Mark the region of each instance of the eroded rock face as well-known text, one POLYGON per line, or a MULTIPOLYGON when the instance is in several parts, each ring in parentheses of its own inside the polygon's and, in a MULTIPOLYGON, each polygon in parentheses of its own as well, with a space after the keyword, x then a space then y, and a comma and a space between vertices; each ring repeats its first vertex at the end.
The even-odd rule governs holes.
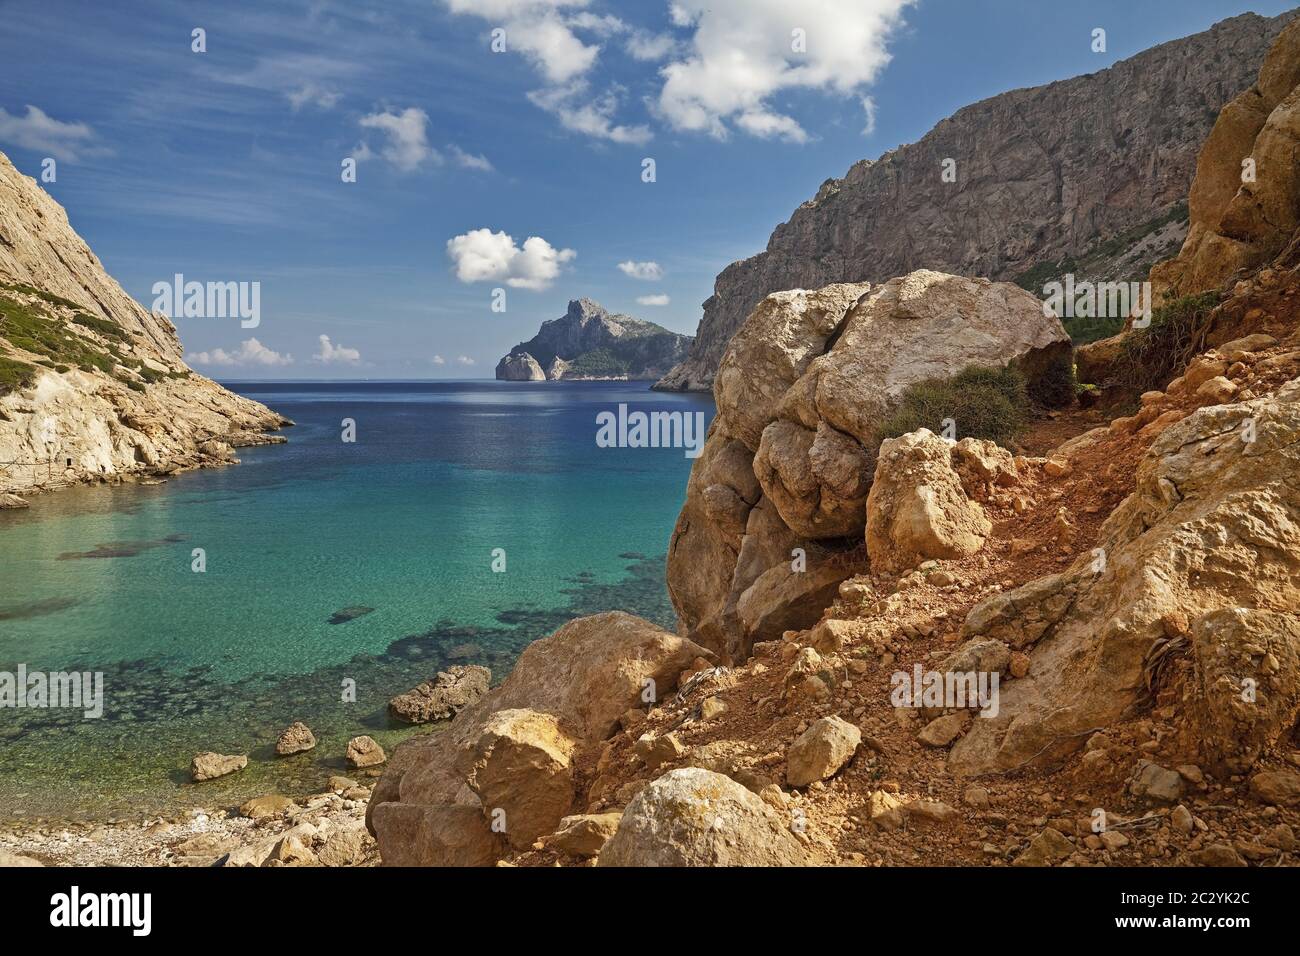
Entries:
POLYGON ((496 368, 495 373, 495 379, 509 381, 546 381, 546 375, 538 361, 530 354, 522 352, 509 354, 501 359, 496 368))
MULTIPOLYGON (((980 505, 968 496, 955 466, 956 445, 923 428, 916 432, 882 442, 867 508, 866 545, 873 568, 897 572, 913 569, 926 560, 961 558, 979 551, 993 528, 980 505)), ((975 461, 997 460, 990 456, 972 456, 975 461)))
POLYGON ((764 296, 782 289, 819 288, 834 282, 882 281, 921 267, 1010 280, 1037 264, 1082 254, 1098 237, 1114 237, 1154 220, 1186 196, 1196 170, 1197 155, 1222 106, 1251 84, 1270 44, 1290 15, 1270 19, 1248 14, 1223 21, 1208 31, 1160 45, 1100 71, 1038 87, 1007 92, 960 109, 916 142, 854 165, 842 179, 830 179, 773 232, 763 252, 723 269, 705 306, 690 356, 656 387, 677 390, 708 390, 731 340, 764 296), (957 184, 943 183, 937 172, 950 157, 958 157, 957 184))
POLYGON ((688 866, 799 866, 808 863, 804 848, 791 832, 788 820, 749 790, 727 776, 697 767, 673 770, 648 784, 628 805, 616 831, 600 852, 599 866, 677 867, 688 866))
POLYGON ((54 462, 51 467, 0 470, 0 493, 54 488, 89 480, 234 462, 231 446, 268 442, 260 433, 290 423, 264 406, 230 392, 186 367, 175 328, 167 317, 149 312, 127 295, 69 223, 66 211, 31 178, 21 174, 4 153, 0 153, 0 294, 80 340, 81 346, 108 358, 114 349, 122 358, 110 374, 99 368, 68 367, 62 372, 39 364, 47 355, 25 351, 8 340, 0 326, 0 356, 30 366, 33 383, 0 396, 0 461, 54 462), (63 303, 24 289, 53 295, 63 303))
MULTIPOLYGON (((1041 303, 1019 287, 922 270, 881 284, 838 284, 814 291, 795 290, 767 296, 732 340, 713 388, 718 409, 701 457, 696 461, 669 551, 667 584, 684 634, 737 660, 757 641, 780 638, 780 629, 805 628, 818 621, 809 601, 833 590, 854 570, 835 555, 859 545, 866 527, 867 500, 875 468, 881 422, 896 408, 908 386, 926 379, 951 377, 971 365, 1000 366, 1013 362, 1033 381, 1070 352, 1069 340, 1057 319, 1044 315, 1041 303), (784 594, 796 602, 783 611, 784 594)), ((960 466, 983 483, 1005 483, 1015 477, 1009 455, 985 451, 967 453, 960 466)))
POLYGON ((704 648, 632 615, 613 612, 575 620, 526 648, 506 681, 460 712, 443 732, 411 738, 396 748, 371 798, 367 817, 386 865, 488 865, 500 857, 507 845, 554 833, 574 794, 572 767, 583 749, 601 745, 629 709, 642 709, 672 691, 681 673, 698 658, 712 655, 704 648))
POLYGON ((1264 60, 1258 80, 1224 107, 1200 151, 1189 201, 1190 229, 1178 256, 1152 269, 1153 296, 1186 294, 1220 287, 1239 270, 1256 268, 1280 253, 1300 226, 1300 210, 1295 201, 1300 192, 1300 165, 1297 161, 1297 143, 1300 139, 1300 21, 1290 23, 1277 37, 1264 60))
POLYGON ((1163 430, 1140 463, 1136 488, 1103 525, 1097 544, 1106 558, 1099 572, 1094 554, 1083 555, 1068 570, 984 601, 971 611, 962 630, 969 637, 999 640, 1014 648, 1029 650, 1032 665, 1027 676, 1002 687, 999 716, 975 721, 970 732, 954 746, 949 765, 958 772, 981 773, 1055 760, 1083 745, 1085 731, 1106 727, 1142 701, 1154 651, 1190 656, 1193 666, 1185 730, 1189 744, 1200 748, 1203 764, 1223 773, 1242 773, 1265 748, 1290 732, 1300 712, 1300 502, 1300 379, 1269 398, 1203 408, 1163 430), (1254 702, 1242 700, 1249 686, 1254 702))

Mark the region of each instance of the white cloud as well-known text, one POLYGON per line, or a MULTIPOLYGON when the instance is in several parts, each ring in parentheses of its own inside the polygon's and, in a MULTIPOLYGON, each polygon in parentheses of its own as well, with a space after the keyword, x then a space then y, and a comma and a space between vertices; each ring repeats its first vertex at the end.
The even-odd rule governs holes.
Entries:
POLYGON ((221 348, 195 353, 191 353, 186 356, 188 362, 201 365, 228 366, 281 366, 291 364, 293 360, 290 355, 279 353, 266 347, 255 337, 243 341, 236 351, 228 352, 221 348))
POLYGON ((794 9, 786 0, 676 0, 671 9, 673 23, 694 28, 687 54, 662 68, 664 80, 656 110, 675 129, 705 132, 717 138, 727 138, 731 124, 755 136, 803 142, 808 136, 795 118, 775 111, 768 99, 784 91, 812 89, 845 96, 862 94, 889 61, 886 45, 902 22, 902 13, 914 0, 805 0, 794 9), (805 30, 805 52, 793 51, 793 30, 805 30))
POLYGON ((463 150, 455 144, 448 144, 448 152, 456 164, 464 168, 487 172, 491 172, 494 168, 489 160, 484 155, 473 155, 463 150))
POLYGON ((870 96, 864 96, 862 99, 862 104, 865 116, 865 125, 863 131, 863 135, 870 135, 874 132, 876 125, 876 116, 877 108, 874 99, 870 96))
POLYGON ((472 366, 476 364, 475 360, 465 355, 461 355, 456 359, 457 363, 463 366, 472 366))
POLYGON ((557 249, 541 237, 528 237, 520 247, 511 236, 503 231, 493 233, 487 228, 481 228, 455 237, 447 242, 447 252, 454 263, 457 277, 463 283, 486 281, 503 281, 509 286, 537 291, 548 288, 559 275, 560 267, 577 256, 573 249, 557 249))
POLYGON ((617 143, 639 145, 649 141, 653 134, 646 125, 631 126, 617 123, 613 117, 620 103, 622 88, 616 85, 606 92, 592 99, 587 99, 590 90, 585 82, 576 82, 567 86, 546 88, 527 93, 529 100, 539 107, 555 115, 566 129, 617 143))
POLYGON ((334 346, 328 335, 320 334, 319 339, 319 349, 314 357, 315 361, 329 364, 334 363, 355 364, 360 361, 361 355, 358 350, 342 346, 334 346))
MULTIPOLYGON (((493 166, 485 156, 472 154, 455 144, 448 144, 446 156, 428 143, 428 116, 424 110, 413 106, 399 112, 385 109, 362 117, 359 123, 364 128, 380 130, 388 141, 378 154, 404 172, 411 172, 426 163, 441 165, 447 161, 447 155, 459 167, 481 171, 493 171, 493 166)), ((368 160, 375 155, 368 142, 363 141, 353 150, 352 157, 359 162, 368 160)))
POLYGON ((437 366, 441 366, 445 364, 445 360, 442 355, 434 355, 431 361, 433 365, 437 366))
POLYGON ((563 84, 584 73, 593 66, 600 50, 599 46, 585 44, 573 31, 578 29, 600 33, 609 29, 609 20, 621 24, 616 18, 602 18, 582 12, 567 21, 563 15, 566 8, 586 7, 588 0, 445 0, 451 13, 474 15, 505 31, 506 50, 521 52, 543 75, 550 84, 563 84))
POLYGON ((290 102, 292 109, 297 112, 307 105, 313 105, 321 109, 327 110, 333 108, 340 99, 341 94, 335 91, 324 88, 315 83, 309 82, 285 93, 290 102))
POLYGON ((657 61, 665 58, 677 49, 677 41, 670 33, 657 34, 646 31, 636 30, 629 35, 625 43, 625 49, 634 59, 645 61, 657 61))
POLYGON ((651 261, 638 262, 629 260, 618 264, 618 268, 626 275, 632 278, 645 281, 657 281, 662 278, 664 273, 662 268, 657 262, 651 261))
POLYGON ((60 161, 75 162, 84 157, 106 154, 109 150, 95 145, 97 137, 92 128, 84 122, 64 122, 53 118, 37 107, 28 104, 25 117, 15 116, 0 107, 0 141, 44 153, 60 161))
POLYGON ((670 297, 666 294, 661 293, 642 296, 637 297, 636 302, 641 305, 659 307, 670 305, 670 297))
MULTIPOLYGON (((409 107, 399 113, 387 111, 370 114, 361 118, 360 125, 364 128, 377 129, 386 135, 387 143, 380 152, 384 158, 403 171, 412 171, 427 161, 440 161, 439 153, 428 145, 426 130, 428 117, 424 110, 414 107, 409 107)), ((369 147, 365 146, 365 154, 369 156, 369 147)), ((367 157, 357 155, 358 159, 367 157)))

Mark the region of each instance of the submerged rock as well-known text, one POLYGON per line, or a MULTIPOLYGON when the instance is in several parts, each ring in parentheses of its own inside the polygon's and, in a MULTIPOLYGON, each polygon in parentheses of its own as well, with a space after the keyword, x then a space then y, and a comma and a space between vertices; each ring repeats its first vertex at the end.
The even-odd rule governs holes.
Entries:
POLYGON ((419 724, 452 717, 462 709, 476 702, 488 691, 492 673, 487 667, 455 665, 437 674, 433 680, 423 682, 411 691, 392 698, 389 704, 389 712, 396 719, 409 724, 419 724))
POLYGON ((225 755, 213 752, 202 752, 192 758, 191 771, 193 780, 199 782, 222 777, 243 769, 247 766, 248 759, 247 755, 225 755))
POLYGON ((360 769, 378 765, 384 763, 387 759, 384 750, 372 737, 362 735, 351 739, 348 743, 345 756, 349 766, 360 769))
POLYGON ((346 623, 371 613, 376 609, 366 606, 351 606, 339 610, 333 613, 328 622, 335 625, 346 623))
POLYGON ((299 721, 293 723, 281 733, 275 748, 277 755, 286 756, 310 750, 316 746, 316 740, 311 731, 305 723, 299 721))

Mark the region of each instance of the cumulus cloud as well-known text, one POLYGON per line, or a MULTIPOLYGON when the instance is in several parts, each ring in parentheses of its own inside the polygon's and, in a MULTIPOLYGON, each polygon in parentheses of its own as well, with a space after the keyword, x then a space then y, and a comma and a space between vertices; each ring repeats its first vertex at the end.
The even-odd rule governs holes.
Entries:
POLYGON ((475 360, 465 355, 461 355, 456 359, 457 363, 463 366, 472 366, 476 364, 475 360))
POLYGON ((676 0, 672 7, 673 23, 693 29, 687 54, 667 64, 661 71, 664 79, 656 110, 674 129, 703 132, 725 139, 732 125, 752 135, 803 143, 808 136, 795 118, 776 111, 769 102, 774 95, 788 91, 811 89, 844 96, 861 95, 890 60, 886 45, 902 24, 902 13, 914 0, 805 0, 796 9, 784 0, 676 0), (795 30, 804 30, 804 50, 795 50, 795 30))
POLYGON ((107 149, 96 145, 97 136, 92 128, 84 122, 64 122, 51 117, 39 108, 28 104, 25 116, 12 115, 0 107, 0 143, 10 143, 42 153, 61 161, 75 162, 83 158, 108 153, 107 149))
POLYGON ((520 52, 533 63, 549 83, 563 84, 584 73, 595 63, 601 47, 584 43, 573 31, 586 30, 599 33, 609 28, 611 21, 618 23, 617 18, 601 18, 581 11, 566 19, 566 13, 586 6, 589 0, 444 0, 451 13, 475 15, 505 30, 506 50, 520 52))
POLYGON ((651 261, 638 262, 629 260, 618 264, 618 268, 626 275, 632 278, 645 281, 657 281, 663 277, 663 269, 657 262, 651 261))
MULTIPOLYGON (((365 128, 378 130, 386 136, 387 142, 380 152, 381 156, 403 171, 412 171, 425 162, 439 160, 437 152, 428 145, 426 129, 428 117, 424 110, 414 107, 409 107, 399 113, 388 111, 373 113, 361 118, 360 125, 365 128)), ((368 158, 370 151, 366 145, 364 155, 356 158, 368 158)))
MULTIPOLYGON (((427 163, 437 165, 444 164, 449 160, 461 168, 482 171, 493 171, 493 166, 485 156, 472 154, 455 144, 447 144, 446 155, 428 143, 428 115, 423 109, 409 107, 399 112, 386 109, 362 117, 358 123, 364 128, 377 130, 384 135, 386 142, 379 152, 380 156, 404 172, 410 172, 427 163)), ((353 150, 352 157, 359 162, 371 159, 375 154, 368 142, 363 141, 353 150)))
POLYGON ((547 289, 558 276, 562 265, 577 257, 573 249, 557 249, 541 237, 528 237, 520 247, 512 237, 503 231, 493 233, 489 228, 480 228, 447 240, 447 251, 454 264, 457 278, 463 283, 486 281, 500 281, 509 286, 537 291, 547 289))
POLYGON ((280 353, 266 347, 255 337, 243 341, 238 349, 232 352, 219 348, 208 351, 187 354, 186 358, 191 364, 222 366, 284 366, 292 363, 292 356, 280 353))
POLYGON ((579 31, 598 41, 626 34, 630 53, 645 60, 667 55, 662 41, 631 27, 615 16, 597 14, 585 9, 589 0, 444 0, 450 12, 478 16, 493 27, 505 30, 505 50, 522 54, 538 71, 546 86, 527 94, 532 103, 555 116, 566 130, 621 144, 643 144, 652 137, 649 128, 643 124, 626 124, 614 119, 624 91, 616 85, 597 93, 586 79, 602 49, 600 42, 587 42, 578 36, 579 31))
POLYGON ((361 355, 358 350, 342 346, 335 346, 327 335, 321 334, 319 338, 319 349, 314 357, 315 361, 330 364, 334 363, 355 364, 360 361, 361 355))
POLYGON ((618 123, 615 118, 623 93, 622 87, 615 85, 602 94, 593 97, 586 82, 576 82, 570 85, 533 91, 527 94, 530 101, 558 118, 563 127, 572 131, 622 144, 640 145, 649 141, 653 135, 649 127, 643 124, 629 125, 618 123))
POLYGON ((431 361, 433 365, 437 366, 441 366, 445 364, 445 360, 442 355, 434 355, 431 361))
POLYGON ((666 294, 656 294, 646 295, 637 297, 636 302, 643 306, 661 307, 670 305, 670 297, 666 294))

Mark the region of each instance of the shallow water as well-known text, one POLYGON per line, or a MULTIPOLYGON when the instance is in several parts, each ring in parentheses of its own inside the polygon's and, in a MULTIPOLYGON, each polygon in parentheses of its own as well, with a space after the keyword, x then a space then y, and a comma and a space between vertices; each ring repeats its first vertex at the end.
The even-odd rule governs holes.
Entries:
POLYGON ((663 578, 663 558, 691 464, 680 449, 597 448, 595 415, 626 401, 633 408, 713 412, 707 397, 649 393, 643 383, 237 384, 233 387, 296 420, 287 444, 241 450, 242 466, 183 475, 163 484, 78 489, 35 498, 30 511, 0 513, 0 669, 103 671, 106 714, 94 720, 68 709, 0 709, 0 818, 132 817, 192 805, 220 805, 269 791, 304 792, 344 769, 342 755, 349 737, 368 732, 388 748, 413 731, 388 722, 386 701, 451 663, 484 663, 501 680, 522 648, 575 615, 621 608, 673 626, 663 578), (250 754, 250 767, 234 776, 198 785, 188 783, 189 758, 204 749, 250 754), (271 751, 280 729, 296 718, 308 722, 320 743, 309 753, 277 760, 271 751), (356 420, 356 443, 340 440, 345 417, 356 420), (493 551, 504 548, 506 572, 493 572, 493 551), (356 681, 356 703, 343 701, 343 682, 356 681), (193 551, 202 548, 207 571, 193 572, 193 551))

